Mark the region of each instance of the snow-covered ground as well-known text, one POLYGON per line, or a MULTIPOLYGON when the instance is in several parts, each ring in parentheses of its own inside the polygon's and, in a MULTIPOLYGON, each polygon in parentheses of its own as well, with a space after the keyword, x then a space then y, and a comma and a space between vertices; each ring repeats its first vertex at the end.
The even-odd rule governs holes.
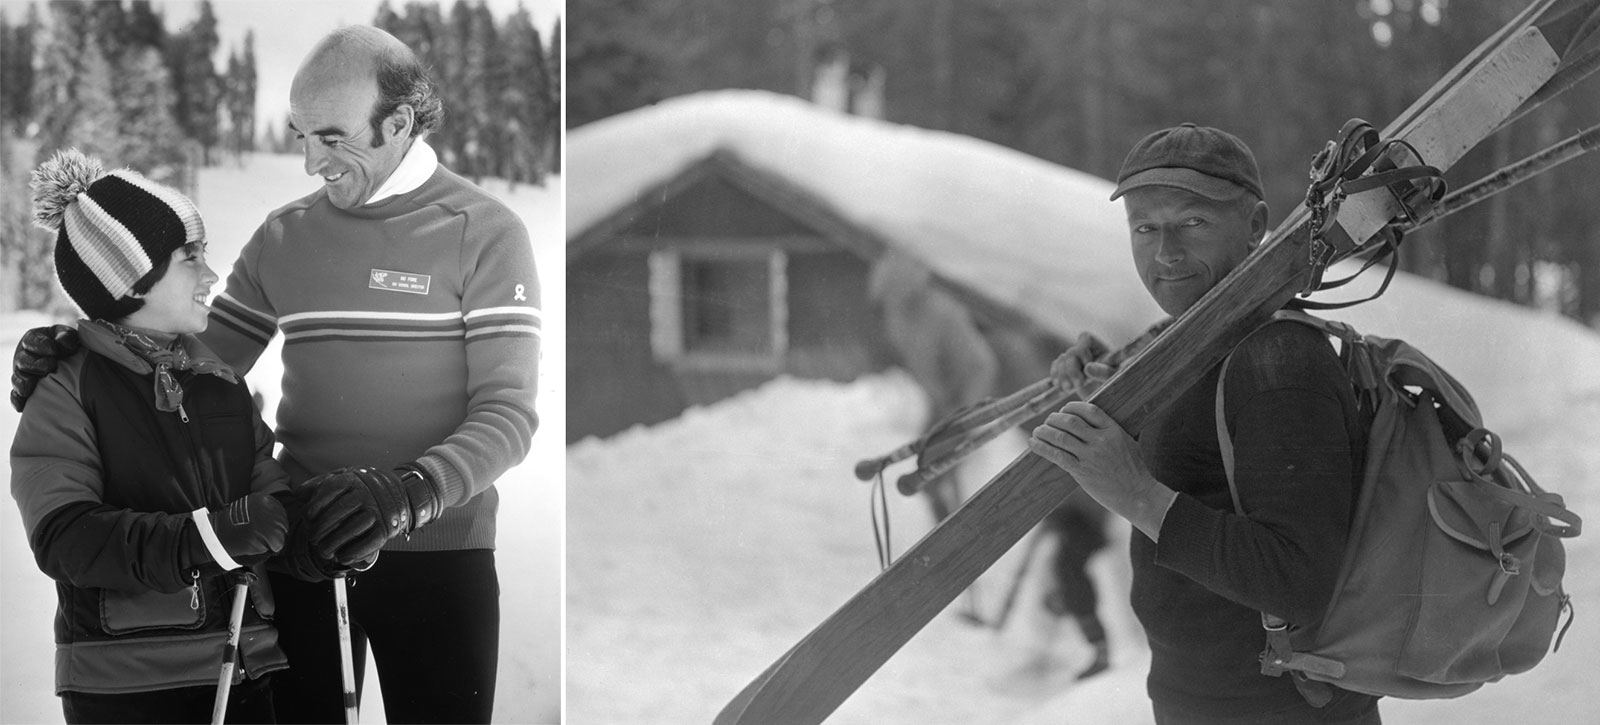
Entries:
MULTIPOLYGON (((874 576, 877 570, 869 514, 869 488, 850 475, 855 460, 888 451, 917 432, 924 404, 909 377, 893 372, 847 384, 783 379, 649 429, 637 428, 605 440, 587 439, 568 447, 568 709, 573 723, 707 723, 739 689, 874 576)), ((1143 683, 1149 656, 1127 603, 1126 528, 1120 528, 1117 542, 1091 562, 1114 646, 1113 670, 1076 686, 1066 674, 1039 681, 1014 676, 1048 621, 1042 614, 1043 558, 1036 559, 1010 625, 1001 633, 971 627, 956 616, 961 600, 923 630, 836 712, 833 723, 1149 723, 1143 683)), ((1384 702, 1385 721, 1392 723, 1591 721, 1600 706, 1592 682, 1600 671, 1591 654, 1600 646, 1600 628, 1582 614, 1600 600, 1599 549, 1592 534, 1569 542, 1567 584, 1580 614, 1561 648, 1536 669, 1450 702, 1384 702)), ((1507 448, 1580 513, 1594 514, 1600 488, 1600 396, 1591 395, 1542 412, 1541 421, 1507 434, 1507 448)), ((903 551, 930 523, 923 503, 890 493, 895 551, 903 551)), ((1023 543, 979 581, 979 607, 992 618, 1020 561, 1023 543)), ((1019 437, 995 444, 972 468, 993 472, 1022 449, 1019 437)), ((1068 671, 1089 654, 1069 625, 1053 649, 1068 671)), ((1547 382, 1507 372, 1500 382, 1534 391, 1547 382)), ((891 483, 908 468, 903 463, 887 473, 891 483)), ((1585 364, 1600 365, 1600 355, 1591 354, 1585 364)), ((988 479, 972 470, 968 481, 988 479)))
MULTIPOLYGON (((544 335, 537 406, 542 418, 529 458, 498 481, 501 498, 496 556, 501 588, 502 628, 495 720, 513 723, 552 723, 561 720, 561 595, 563 543, 565 366, 564 329, 565 290, 561 180, 555 177, 543 187, 518 186, 514 191, 501 180, 487 180, 484 186, 519 213, 530 230, 542 283, 544 335)), ((14 500, 0 495, 0 656, 0 723, 61 722, 61 710, 52 688, 54 646, 50 624, 55 602, 53 583, 37 570, 24 536, 14 500)), ((202 171, 196 200, 207 225, 209 263, 223 278, 257 225, 271 210, 315 188, 296 156, 252 155, 241 168, 230 163, 202 171)), ((247 378, 267 398, 266 417, 271 420, 282 370, 275 342, 247 378)), ((37 313, 0 314, 0 346, 7 360, 23 330, 49 321, 37 313)), ((362 715, 364 723, 385 721, 370 658, 362 715)), ((0 439, 8 448, 19 416, 6 404, 0 406, 0 439)), ((0 475, 9 480, 9 458, 0 459, 0 475)))

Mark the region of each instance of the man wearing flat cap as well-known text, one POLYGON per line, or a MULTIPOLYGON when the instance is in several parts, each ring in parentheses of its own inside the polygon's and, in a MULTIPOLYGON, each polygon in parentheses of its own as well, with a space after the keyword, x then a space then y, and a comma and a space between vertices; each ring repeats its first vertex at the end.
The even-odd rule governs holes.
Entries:
MULTIPOLYGON (((1279 321, 1259 329, 1236 348, 1225 365, 1219 365, 1155 416, 1135 439, 1092 403, 1073 402, 1036 429, 1029 448, 1071 474, 1085 492, 1136 527, 1130 546, 1133 571, 1132 604, 1149 640, 1152 655, 1147 685, 1157 723, 1379 723, 1376 698, 1286 676, 1270 677, 1260 672, 1264 612, 1287 621, 1290 626, 1316 626, 1331 596, 1349 528, 1364 456, 1360 418, 1336 353, 1322 334, 1304 325, 1279 321), (1218 425, 1225 425, 1233 447, 1236 504, 1223 463, 1218 425)), ((1146 135, 1127 155, 1111 198, 1125 205, 1134 264, 1145 287, 1166 313, 1179 316, 1244 260, 1268 231, 1268 213, 1254 156, 1240 139, 1222 130, 1187 123, 1146 135)), ((1112 371, 1092 359, 1104 345, 1087 340, 1060 356, 1051 371, 1061 384, 1091 393, 1112 371)))

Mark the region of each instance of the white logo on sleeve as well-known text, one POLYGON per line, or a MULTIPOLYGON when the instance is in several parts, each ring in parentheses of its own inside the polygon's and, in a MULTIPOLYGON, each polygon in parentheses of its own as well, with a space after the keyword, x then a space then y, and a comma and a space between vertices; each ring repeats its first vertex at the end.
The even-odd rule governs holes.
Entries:
POLYGON ((514 295, 513 297, 514 301, 527 301, 525 294, 525 286, 521 284, 516 284, 514 290, 514 295))

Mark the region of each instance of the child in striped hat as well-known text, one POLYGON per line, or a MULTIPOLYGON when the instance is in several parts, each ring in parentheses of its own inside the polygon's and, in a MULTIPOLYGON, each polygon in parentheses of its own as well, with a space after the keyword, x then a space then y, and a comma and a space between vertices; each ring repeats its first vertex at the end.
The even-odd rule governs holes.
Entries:
POLYGON ((227 649, 232 585, 286 546, 292 509, 287 476, 272 456, 274 441, 238 376, 193 336, 207 326, 207 294, 218 278, 205 263, 205 229, 194 204, 180 193, 127 169, 105 172, 98 161, 73 150, 58 153, 33 173, 35 223, 56 233, 55 262, 60 284, 88 317, 77 324, 84 352, 62 359, 53 374, 40 381, 20 420, 11 452, 11 489, 40 569, 57 582, 55 687, 68 722, 209 722, 225 650, 238 659, 230 694, 230 721, 273 722, 269 674, 288 665, 273 628, 265 577, 254 580, 235 652, 227 649))

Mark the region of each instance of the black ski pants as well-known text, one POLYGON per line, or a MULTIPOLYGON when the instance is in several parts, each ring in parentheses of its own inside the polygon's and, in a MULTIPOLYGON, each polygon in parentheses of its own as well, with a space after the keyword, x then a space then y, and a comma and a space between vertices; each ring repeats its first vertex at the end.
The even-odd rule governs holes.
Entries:
MULTIPOLYGON (((193 723, 210 723, 218 687, 211 685, 176 688, 156 691, 116 694, 93 694, 67 691, 61 694, 65 723, 141 723, 160 724, 193 723)), ((271 690, 272 673, 231 685, 225 723, 275 723, 274 706, 271 690)))
MULTIPOLYGON (((383 552, 373 569, 352 574, 348 589, 357 692, 361 691, 367 645, 370 641, 382 690, 385 714, 389 723, 489 723, 492 714, 497 668, 499 634, 499 588, 492 549, 431 552, 383 552)), ((306 583, 275 573, 271 576, 278 608, 275 620, 291 668, 277 673, 273 689, 279 723, 342 723, 344 716, 334 596, 332 582, 306 583)))
POLYGON ((1059 538, 1052 564, 1055 586, 1046 594, 1046 609, 1057 616, 1070 615, 1081 618, 1096 618, 1098 599, 1094 583, 1087 570, 1088 563, 1093 554, 1107 545, 1103 522, 1082 508, 1064 504, 1053 511, 1045 518, 1045 526, 1059 538))

